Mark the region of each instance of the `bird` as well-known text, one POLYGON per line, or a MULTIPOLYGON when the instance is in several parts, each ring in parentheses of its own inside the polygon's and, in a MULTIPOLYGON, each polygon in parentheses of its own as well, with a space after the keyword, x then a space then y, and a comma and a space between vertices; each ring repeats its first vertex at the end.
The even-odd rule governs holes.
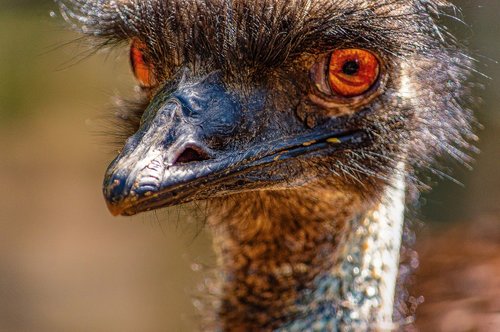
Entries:
POLYGON ((442 174, 439 162, 444 157, 469 166, 476 138, 470 78, 474 60, 443 23, 443 18, 454 17, 460 11, 447 0, 126 0, 56 0, 64 19, 76 30, 91 38, 96 48, 122 46, 129 49, 131 71, 137 82, 137 95, 120 104, 114 128, 123 139, 119 154, 106 171, 102 191, 111 214, 126 216, 193 202, 206 202, 208 219, 218 260, 217 298, 213 301, 206 329, 221 331, 338 331, 391 330, 402 328, 407 314, 398 309, 402 294, 398 273, 406 211, 418 201, 420 192, 428 189, 428 174, 442 174))

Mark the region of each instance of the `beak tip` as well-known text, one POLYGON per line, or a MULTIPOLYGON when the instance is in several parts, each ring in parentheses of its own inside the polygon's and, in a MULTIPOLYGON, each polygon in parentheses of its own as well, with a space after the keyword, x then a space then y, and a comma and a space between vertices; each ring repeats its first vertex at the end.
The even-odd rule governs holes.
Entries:
POLYGON ((108 209, 113 216, 125 215, 125 211, 127 208, 126 199, 126 195, 123 193, 126 192, 126 182, 123 177, 112 174, 108 175, 107 173, 104 183, 103 193, 108 209))
POLYGON ((112 215, 116 217, 122 215, 124 211, 122 207, 119 205, 109 202, 107 202, 107 205, 108 209, 112 215))

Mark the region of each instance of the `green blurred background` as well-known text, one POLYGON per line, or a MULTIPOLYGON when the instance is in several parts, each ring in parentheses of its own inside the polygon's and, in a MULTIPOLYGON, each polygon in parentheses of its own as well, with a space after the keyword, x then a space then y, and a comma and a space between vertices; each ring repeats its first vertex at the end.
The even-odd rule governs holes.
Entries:
MULTIPOLYGON (((131 93, 133 84, 127 61, 127 50, 119 49, 90 57, 80 62, 74 56, 89 50, 84 43, 75 42, 68 46, 62 45, 79 37, 66 29, 51 0, 0 0, 0 323, 0 331, 192 331, 198 324, 192 301, 203 278, 203 271, 214 264, 209 237, 189 211, 176 209, 130 218, 110 218, 101 195, 101 178, 114 153, 103 136, 96 134, 101 128, 100 119, 109 114, 112 96, 131 93)), ((456 167, 453 175, 465 185, 460 186, 448 180, 439 181, 433 192, 424 196, 420 218, 426 225, 420 237, 424 259, 439 238, 447 248, 446 233, 455 239, 465 235, 457 230, 484 228, 491 234, 498 234, 500 215, 500 174, 498 170, 500 131, 499 92, 500 67, 495 60, 500 59, 500 24, 498 20, 500 1, 454 1, 463 8, 463 15, 470 28, 454 27, 480 60, 477 68, 492 79, 477 78, 488 87, 475 91, 484 101, 476 114, 485 128, 480 133, 480 151, 473 173, 456 167)), ((447 330, 444 323, 433 322, 424 311, 422 321, 423 330, 447 330)), ((446 271, 425 267, 425 260, 421 275, 429 280, 446 271)), ((499 256, 498 247, 492 247, 489 258, 499 256)), ((425 296, 432 291, 416 287, 425 296)), ((426 300, 431 303, 440 301, 437 296, 426 300)), ((500 313, 496 318, 500 330, 500 313)))

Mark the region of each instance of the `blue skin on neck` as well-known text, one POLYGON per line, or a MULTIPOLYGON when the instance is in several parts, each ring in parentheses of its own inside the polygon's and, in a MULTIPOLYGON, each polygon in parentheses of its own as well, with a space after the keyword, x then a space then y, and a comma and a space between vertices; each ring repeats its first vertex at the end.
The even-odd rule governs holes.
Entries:
POLYGON ((338 278, 332 275, 326 275, 319 278, 315 283, 314 291, 305 291, 303 296, 297 304, 300 313, 295 319, 276 330, 277 331, 338 331, 338 326, 337 309, 335 304, 335 300, 339 294, 339 290, 341 286, 338 278))

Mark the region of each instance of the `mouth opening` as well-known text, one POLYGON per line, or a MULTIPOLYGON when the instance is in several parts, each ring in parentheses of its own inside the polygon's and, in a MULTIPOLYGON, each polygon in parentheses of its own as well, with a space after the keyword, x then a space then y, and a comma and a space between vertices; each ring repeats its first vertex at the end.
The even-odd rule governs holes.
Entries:
MULTIPOLYGON (((333 153, 337 151, 360 147, 368 141, 368 135, 364 130, 357 131, 317 134, 308 135, 296 138, 258 145, 235 156, 222 157, 215 159, 208 158, 194 149, 187 148, 179 157, 174 165, 168 167, 167 171, 173 174, 181 174, 182 176, 172 176, 173 180, 169 180, 168 176, 158 185, 156 191, 145 191, 138 188, 131 190, 118 199, 110 196, 110 185, 105 184, 104 193, 108 203, 108 207, 113 215, 119 215, 130 216, 138 213, 189 202, 198 199, 196 194, 204 190, 209 186, 215 188, 227 182, 231 183, 232 178, 240 177, 246 173, 273 163, 284 162, 289 159, 305 156, 312 156, 323 153, 333 153)), ((234 180, 233 186, 238 186, 238 181, 234 180)), ((116 179, 111 185, 116 186, 116 179)))

